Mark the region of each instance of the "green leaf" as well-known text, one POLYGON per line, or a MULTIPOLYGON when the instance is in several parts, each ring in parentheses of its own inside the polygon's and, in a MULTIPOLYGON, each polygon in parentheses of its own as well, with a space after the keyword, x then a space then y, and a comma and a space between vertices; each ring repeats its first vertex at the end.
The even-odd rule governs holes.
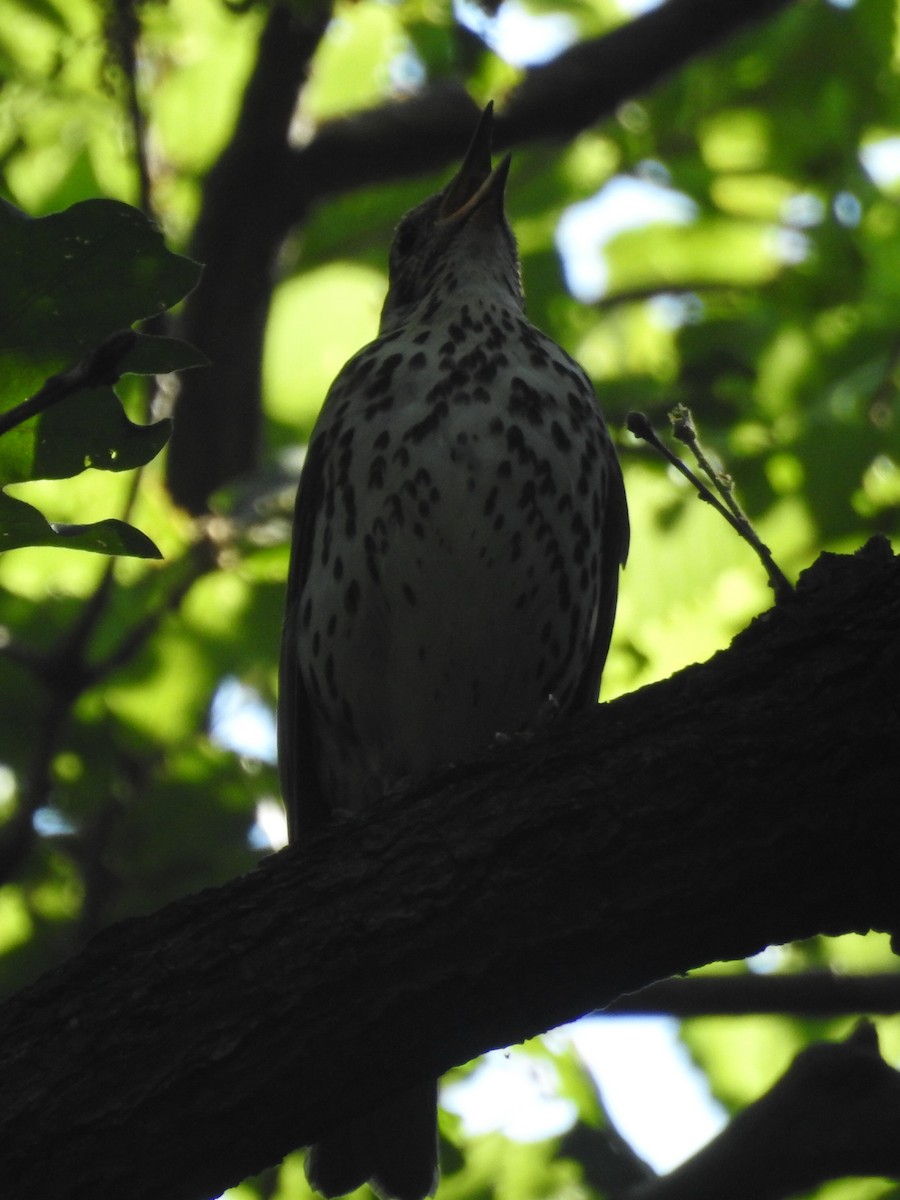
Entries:
POLYGON ((209 360, 200 350, 188 343, 176 338, 155 335, 139 334, 134 345, 123 358, 119 368, 122 374, 159 375, 209 365, 209 360))
POLYGON ((661 223, 623 232, 611 239, 604 252, 609 271, 608 296, 634 292, 666 291, 676 288, 731 287, 758 287, 775 279, 783 267, 772 227, 762 223, 715 217, 686 226, 661 223))
MULTIPOLYGON (((185 295, 197 282, 199 266, 167 250, 159 230, 140 212, 116 201, 92 200, 35 221, 7 203, 0 204, 0 277, 5 282, 0 304, 0 412, 11 410, 38 391, 48 378, 83 361, 85 354, 137 320, 162 312, 185 295)), ((0 484, 75 476, 90 467, 118 472, 144 465, 159 453, 172 431, 169 420, 142 427, 130 421, 111 386, 95 386, 73 392, 0 438, 0 484)), ((50 544, 144 557, 159 555, 150 540, 119 521, 87 526, 51 526, 28 505, 5 498, 5 516, 0 545, 50 544)), ((201 365, 205 360, 198 350, 174 339, 140 335, 118 367, 124 373, 160 373, 201 365)))
POLYGON ((89 200, 74 205, 64 212, 30 220, 8 205, 0 206, 0 277, 5 281, 0 306, 0 412, 35 392, 47 377, 77 362, 85 352, 119 329, 166 310, 190 292, 199 277, 200 266, 167 250, 160 232, 142 213, 116 200, 89 200))
POLYGON ((75 393, 37 417, 12 430, 0 440, 0 485, 33 480, 68 478, 90 468, 118 471, 133 469, 152 460, 167 442, 171 432, 171 421, 166 419, 149 426, 134 425, 126 416, 119 399, 110 388, 96 388, 87 391, 75 393))
POLYGON ((31 505, 0 492, 0 552, 26 546, 53 546, 84 550, 110 555, 123 555, 142 558, 162 558, 161 554, 152 541, 137 529, 119 520, 109 519, 88 525, 62 524, 50 523, 31 505))

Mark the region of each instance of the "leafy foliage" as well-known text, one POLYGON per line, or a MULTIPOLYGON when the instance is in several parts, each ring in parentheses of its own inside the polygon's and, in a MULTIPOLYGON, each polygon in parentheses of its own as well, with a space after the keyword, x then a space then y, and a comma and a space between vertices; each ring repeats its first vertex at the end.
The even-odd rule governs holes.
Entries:
MULTIPOLYGON (((151 420, 138 376, 183 369, 203 361, 176 340, 142 335, 119 365, 127 378, 78 392, 0 438, 0 540, 17 550, 0 558, 0 696, 0 986, 12 992, 105 924, 246 869, 277 839, 277 788, 269 745, 291 497, 298 456, 328 383, 344 360, 374 333, 384 289, 387 241, 399 215, 433 188, 440 175, 423 169, 416 177, 344 189, 305 211, 281 250, 261 363, 266 442, 252 473, 216 499, 214 517, 193 523, 172 503, 157 459, 169 424, 151 420), (64 546, 150 558, 158 544, 165 561, 106 564, 64 546), (141 469, 137 488, 121 473, 141 469)), ((564 143, 516 146, 509 195, 532 319, 586 364, 613 426, 639 407, 660 427, 676 401, 691 406, 708 447, 728 465, 744 505, 783 568, 794 577, 822 548, 851 549, 876 530, 896 538, 900 511, 898 290, 900 277, 900 73, 891 0, 817 1, 744 31, 564 143)), ((171 244, 187 252, 222 150, 229 148, 270 9, 205 0, 110 6, 82 0, 0 0, 0 58, 4 73, 0 140, 0 413, 7 412, 123 328, 171 309, 196 284, 197 267, 165 249, 160 232, 130 204, 150 205, 171 244)), ((587 40, 625 19, 614 0, 504 0, 497 18, 416 0, 339 2, 315 53, 292 123, 300 145, 328 118, 375 110, 388 96, 460 80, 476 99, 502 102, 522 75, 519 52, 530 36, 587 40)), ((614 696, 710 655, 770 601, 764 578, 748 549, 632 438, 620 437, 634 533, 604 694, 614 696)), ((445 1113, 446 1195, 586 1190, 584 1170, 557 1139, 526 1146, 495 1131, 478 1138, 445 1113)), ((683 1039, 716 1096, 730 1109, 746 1103, 820 1027, 790 1017, 688 1022, 683 1039)), ((775 969, 895 969, 885 942, 873 937, 783 950, 775 969)), ((605 1120, 575 1052, 561 1049, 541 1085, 573 1098, 583 1125, 605 1120)), ((233 1193, 237 1197, 308 1195, 296 1155, 233 1193)), ((246 217, 236 196, 221 252, 236 244, 246 217)), ((256 145, 282 138, 257 107, 256 145)), ((896 1051, 900 1027, 881 1022, 887 1049, 896 1051)), ((317 6, 296 2, 293 9, 312 24, 317 6)), ((853 1196, 876 1196, 881 1185, 857 1184, 853 1196)), ((211 450, 192 446, 195 465, 211 450)), ((223 401, 222 424, 237 417, 223 401)))
MULTIPOLYGON (((167 251, 157 230, 138 211, 111 200, 87 200, 61 213, 32 221, 5 202, 0 207, 0 274, 6 282, 0 314, 0 412, 7 416, 0 440, 0 488, 39 479, 66 479, 90 468, 120 472, 143 466, 158 454, 169 437, 170 422, 164 419, 147 426, 130 422, 110 384, 123 372, 160 373, 203 363, 203 356, 173 339, 127 336, 114 358, 104 362, 99 351, 122 327, 165 311, 193 286, 199 273, 194 263, 167 251), (76 379, 77 363, 89 356, 76 379)), ((157 557, 159 552, 148 538, 122 521, 108 520, 90 525, 52 525, 24 501, 0 493, 0 551, 31 545, 56 545, 115 554, 157 557)))

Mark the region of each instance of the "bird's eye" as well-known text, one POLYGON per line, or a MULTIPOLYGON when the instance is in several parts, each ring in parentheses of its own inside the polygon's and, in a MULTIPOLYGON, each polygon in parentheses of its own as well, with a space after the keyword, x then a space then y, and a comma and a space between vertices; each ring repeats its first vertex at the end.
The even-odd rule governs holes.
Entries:
POLYGON ((396 232, 394 243, 394 249, 397 254, 404 256, 409 254, 414 250, 417 239, 417 232, 415 226, 410 223, 400 225, 396 232))

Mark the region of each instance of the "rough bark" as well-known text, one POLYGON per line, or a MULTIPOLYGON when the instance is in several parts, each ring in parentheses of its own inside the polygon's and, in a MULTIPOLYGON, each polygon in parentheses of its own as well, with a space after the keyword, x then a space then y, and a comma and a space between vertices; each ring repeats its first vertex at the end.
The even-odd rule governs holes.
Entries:
POLYGON ((900 834, 900 757, 896 752, 900 666, 900 563, 881 540, 853 559, 824 555, 805 578, 795 600, 763 615, 716 658, 570 723, 554 725, 404 794, 387 797, 368 819, 341 822, 303 846, 274 855, 249 875, 105 931, 77 956, 3 1006, 0 1063, 0 1174, 9 1197, 192 1198, 213 1195, 391 1091, 606 1004, 620 994, 702 963, 745 956, 770 943, 850 930, 900 930, 895 850, 900 834))

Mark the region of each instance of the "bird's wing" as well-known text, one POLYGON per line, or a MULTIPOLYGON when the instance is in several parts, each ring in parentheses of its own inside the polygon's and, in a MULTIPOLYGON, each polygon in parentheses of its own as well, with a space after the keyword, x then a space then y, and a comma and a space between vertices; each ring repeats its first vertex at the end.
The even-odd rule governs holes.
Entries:
POLYGON ((301 618, 300 599, 307 576, 313 547, 315 520, 322 507, 324 439, 314 437, 310 445, 297 493, 294 513, 293 538, 279 670, 278 719, 278 758, 283 798, 286 810, 290 840, 295 841, 299 834, 321 826, 328 820, 330 809, 319 778, 311 706, 298 666, 298 635, 301 618))
POLYGON ((621 469, 611 446, 607 459, 608 475, 606 483, 601 533, 601 580, 597 619, 590 655, 578 684, 573 693, 569 710, 576 712, 597 703, 601 675, 607 657, 616 611, 620 568, 625 565, 629 549, 630 529, 627 503, 621 469))

